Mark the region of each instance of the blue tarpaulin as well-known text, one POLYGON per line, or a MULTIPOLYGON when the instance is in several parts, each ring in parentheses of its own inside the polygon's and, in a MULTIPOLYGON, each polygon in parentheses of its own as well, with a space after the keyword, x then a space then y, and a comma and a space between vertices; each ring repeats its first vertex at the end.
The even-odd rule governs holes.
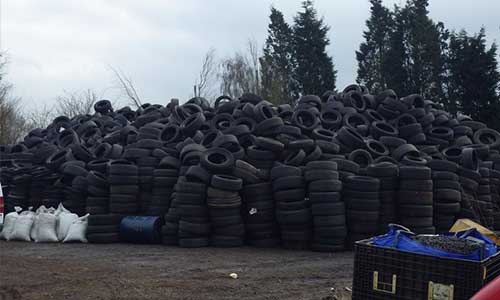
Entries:
POLYGON ((497 253, 497 245, 491 240, 473 228, 455 233, 447 233, 442 235, 472 240, 478 243, 481 247, 469 254, 454 253, 423 244, 413 239, 414 233, 399 225, 391 224, 389 227, 389 231, 386 235, 377 236, 372 239, 372 244, 376 246, 388 247, 410 252, 418 253, 435 256, 442 257, 480 261, 485 259, 497 253))

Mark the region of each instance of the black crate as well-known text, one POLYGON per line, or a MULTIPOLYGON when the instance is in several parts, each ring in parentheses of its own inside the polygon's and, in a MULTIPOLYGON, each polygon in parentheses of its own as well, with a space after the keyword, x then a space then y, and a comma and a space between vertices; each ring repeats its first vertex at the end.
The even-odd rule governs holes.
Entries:
POLYGON ((391 248, 372 246, 370 240, 364 240, 356 243, 354 249, 355 253, 352 300, 468 300, 484 285, 500 275, 500 252, 482 261, 478 261, 444 258, 402 251, 391 248))

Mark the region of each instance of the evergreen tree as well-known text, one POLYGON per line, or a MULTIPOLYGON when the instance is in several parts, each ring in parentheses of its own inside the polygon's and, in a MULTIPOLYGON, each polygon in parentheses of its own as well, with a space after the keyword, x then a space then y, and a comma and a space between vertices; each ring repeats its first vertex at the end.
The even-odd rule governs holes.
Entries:
POLYGON ((330 28, 324 23, 322 18, 318 18, 316 10, 314 9, 312 1, 307 0, 302 3, 303 11, 300 11, 294 19, 293 34, 294 32, 294 50, 293 55, 297 65, 295 76, 298 82, 298 90, 300 94, 312 94, 321 95, 327 90, 335 90, 336 72, 331 58, 326 52, 326 47, 330 42, 327 35, 330 28))
POLYGON ((363 35, 365 40, 360 46, 359 51, 356 51, 356 56, 358 63, 358 74, 357 79, 358 83, 366 86, 372 93, 376 93, 387 88, 387 75, 384 71, 384 64, 387 60, 388 52, 390 48, 390 38, 392 29, 394 24, 392 14, 389 9, 382 5, 382 0, 370 0, 371 6, 371 16, 366 22, 367 29, 363 35))
POLYGON ((387 74, 387 85, 393 89, 400 95, 405 95, 415 93, 419 93, 427 97, 441 101, 443 100, 443 90, 445 74, 445 58, 442 47, 448 35, 442 23, 436 24, 428 15, 428 0, 409 0, 403 8, 396 7, 394 14, 394 24, 390 39, 390 47, 385 64, 383 73, 387 74))
POLYGON ((298 96, 293 94, 293 90, 294 83, 293 74, 295 67, 292 54, 293 48, 293 31, 284 19, 283 14, 275 8, 271 6, 270 22, 268 28, 268 36, 263 51, 263 55, 260 59, 262 84, 262 93, 263 97, 277 104, 286 103, 292 103, 298 96))
POLYGON ((488 48, 486 44, 484 27, 479 33, 473 36, 469 36, 462 30, 459 34, 454 33, 450 36, 448 60, 449 76, 448 93, 450 99, 456 100, 451 102, 448 108, 453 112, 461 112, 487 124, 491 127, 500 129, 500 119, 498 115, 500 112, 500 101, 498 92, 500 85, 500 75, 498 70, 497 53, 497 47, 494 43, 488 48))

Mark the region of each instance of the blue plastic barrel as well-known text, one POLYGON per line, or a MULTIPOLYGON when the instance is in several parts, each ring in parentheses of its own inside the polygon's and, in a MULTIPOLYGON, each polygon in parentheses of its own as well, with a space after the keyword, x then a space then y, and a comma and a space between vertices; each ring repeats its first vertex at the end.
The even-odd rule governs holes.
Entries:
POLYGON ((136 243, 150 244, 159 243, 161 239, 160 230, 161 232, 161 218, 156 216, 127 216, 122 219, 120 226, 120 239, 125 242, 136 243))

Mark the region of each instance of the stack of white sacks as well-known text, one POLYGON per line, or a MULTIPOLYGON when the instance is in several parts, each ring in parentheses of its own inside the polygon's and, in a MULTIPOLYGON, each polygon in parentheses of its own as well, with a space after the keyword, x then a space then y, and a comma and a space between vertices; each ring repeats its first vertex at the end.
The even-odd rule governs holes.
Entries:
POLYGON ((6 215, 4 220, 3 229, 0 233, 0 238, 4 239, 8 241, 13 240, 43 242, 87 242, 86 235, 88 214, 79 218, 77 214, 72 213, 60 203, 57 209, 41 206, 35 212, 30 209, 24 211, 19 207, 15 207, 15 211, 6 215))

